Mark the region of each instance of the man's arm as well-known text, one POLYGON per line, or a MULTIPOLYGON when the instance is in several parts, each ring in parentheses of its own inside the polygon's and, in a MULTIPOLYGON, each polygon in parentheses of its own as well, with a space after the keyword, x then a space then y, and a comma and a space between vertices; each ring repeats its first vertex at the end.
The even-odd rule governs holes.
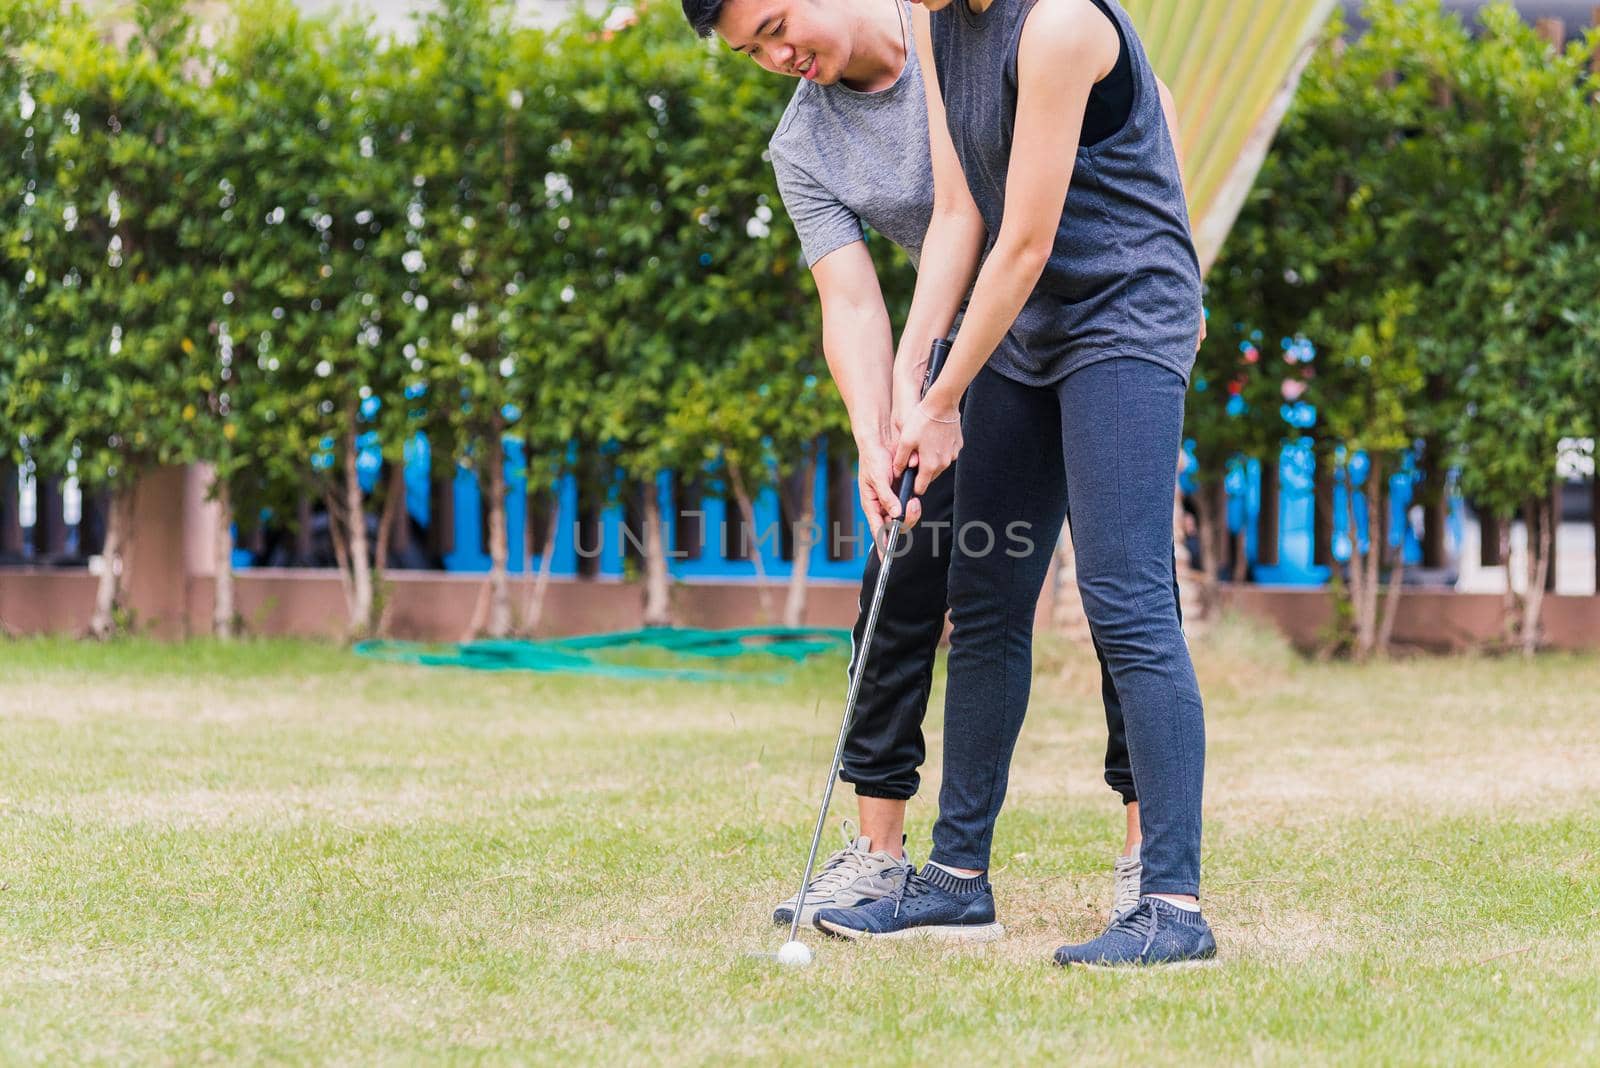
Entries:
POLYGON ((890 488, 893 334, 874 264, 866 246, 859 218, 828 188, 784 152, 775 150, 771 158, 784 206, 794 225, 818 290, 823 318, 823 345, 825 358, 848 412, 858 451, 858 491, 875 536, 888 506, 898 511, 897 497, 890 488))
POLYGON ((874 265, 865 243, 858 240, 826 254, 812 269, 822 308, 824 356, 848 412, 859 456, 858 486, 863 506, 875 537, 888 502, 897 510, 897 499, 891 484, 891 380, 894 355, 892 329, 874 265))

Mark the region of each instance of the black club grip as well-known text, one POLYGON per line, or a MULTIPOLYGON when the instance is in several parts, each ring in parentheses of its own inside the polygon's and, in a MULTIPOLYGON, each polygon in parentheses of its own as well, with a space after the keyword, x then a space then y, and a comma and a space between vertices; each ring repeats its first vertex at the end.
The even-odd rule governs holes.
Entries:
MULTIPOLYGON (((933 340, 927 368, 921 390, 921 395, 925 395, 928 390, 941 373, 951 350, 951 343, 943 338, 933 340)), ((902 515, 913 497, 917 470, 913 467, 908 467, 902 474, 898 494, 902 515)))

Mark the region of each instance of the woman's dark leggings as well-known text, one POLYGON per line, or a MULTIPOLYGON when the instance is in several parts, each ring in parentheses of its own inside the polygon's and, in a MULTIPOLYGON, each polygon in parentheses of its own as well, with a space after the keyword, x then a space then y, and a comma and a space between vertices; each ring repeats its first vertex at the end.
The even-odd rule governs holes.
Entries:
POLYGON ((994 825, 1005 796, 1010 763, 1029 700, 1034 611, 1070 499, 1077 578, 1086 615, 1120 701, 1142 822, 1143 893, 1198 895, 1205 740, 1201 698, 1180 623, 1172 573, 1174 493, 1186 388, 1181 376, 1149 360, 1125 357, 1089 364, 1049 387, 1027 387, 984 368, 968 390, 963 417, 964 448, 957 468, 954 553, 947 582, 952 628, 944 732, 944 773, 931 860, 956 868, 988 869, 994 825))
MULTIPOLYGON (((873 644, 858 695, 855 723, 847 739, 840 775, 861 796, 909 801, 920 786, 919 769, 925 758, 923 726, 933 679, 935 659, 948 611, 947 581, 954 537, 954 489, 958 464, 935 481, 923 497, 922 521, 905 537, 891 572, 873 644)), ((1105 780, 1126 805, 1138 799, 1130 763, 1121 705, 1104 653, 1095 643, 1108 733, 1104 767, 1105 780)), ((853 639, 852 673, 859 653, 870 598, 878 577, 879 559, 875 552, 869 559, 863 579, 853 639)), ((1172 578, 1177 603, 1175 560, 1172 578)))

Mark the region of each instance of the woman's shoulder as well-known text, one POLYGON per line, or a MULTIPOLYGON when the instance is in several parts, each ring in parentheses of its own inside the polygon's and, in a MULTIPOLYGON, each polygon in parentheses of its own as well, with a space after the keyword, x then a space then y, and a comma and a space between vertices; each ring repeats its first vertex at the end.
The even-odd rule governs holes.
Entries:
POLYGON ((1020 60, 1024 51, 1045 60, 1050 64, 1068 63, 1087 66, 1102 76, 1114 66, 1121 52, 1121 35, 1111 16, 1092 0, 1024 0, 1008 6, 1015 12, 1016 54, 1020 60))

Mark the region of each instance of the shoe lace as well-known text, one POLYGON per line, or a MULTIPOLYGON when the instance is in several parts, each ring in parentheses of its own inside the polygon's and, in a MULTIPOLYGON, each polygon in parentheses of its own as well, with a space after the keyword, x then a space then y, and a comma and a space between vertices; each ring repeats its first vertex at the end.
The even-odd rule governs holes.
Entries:
POLYGON ((1152 944, 1159 926, 1159 917, 1154 904, 1149 898, 1142 898, 1134 909, 1123 916, 1111 925, 1110 931, 1121 930, 1133 935, 1141 940, 1142 946, 1141 952, 1147 952, 1152 944))
POLYGON ((843 820, 842 827, 847 845, 827 858, 814 876, 807 890, 807 897, 838 891, 857 879, 862 872, 861 862, 864 856, 853 847, 857 838, 856 825, 851 820, 843 820))
POLYGON ((913 899, 928 894, 935 888, 918 873, 911 873, 894 893, 893 898, 895 904, 893 916, 897 918, 903 902, 908 899, 913 899))

